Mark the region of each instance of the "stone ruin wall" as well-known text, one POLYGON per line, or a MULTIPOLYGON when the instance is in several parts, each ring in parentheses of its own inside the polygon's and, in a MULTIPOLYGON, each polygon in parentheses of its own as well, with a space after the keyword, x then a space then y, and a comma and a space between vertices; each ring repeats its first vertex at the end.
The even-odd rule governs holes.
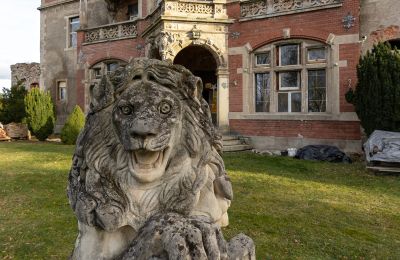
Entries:
POLYGON ((12 86, 16 85, 19 81, 23 81, 23 84, 28 91, 32 85, 39 84, 40 80, 40 64, 38 63, 16 63, 18 64, 11 65, 11 74, 12 86))

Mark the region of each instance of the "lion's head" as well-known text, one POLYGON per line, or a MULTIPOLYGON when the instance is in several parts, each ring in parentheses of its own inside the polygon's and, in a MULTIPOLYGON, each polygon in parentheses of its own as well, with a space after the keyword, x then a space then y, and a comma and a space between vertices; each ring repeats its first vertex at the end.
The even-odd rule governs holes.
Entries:
POLYGON ((80 222, 90 226, 95 226, 112 231, 127 225, 136 230, 152 215, 161 212, 175 212, 187 215, 199 215, 209 217, 212 221, 223 223, 226 217, 226 212, 232 197, 230 182, 225 172, 224 165, 219 153, 221 149, 221 141, 212 123, 208 105, 201 95, 202 89, 202 80, 183 67, 156 60, 135 59, 125 67, 117 70, 113 75, 103 78, 100 84, 91 86, 91 110, 88 114, 85 127, 78 140, 73 165, 70 172, 68 193, 71 204, 80 222))

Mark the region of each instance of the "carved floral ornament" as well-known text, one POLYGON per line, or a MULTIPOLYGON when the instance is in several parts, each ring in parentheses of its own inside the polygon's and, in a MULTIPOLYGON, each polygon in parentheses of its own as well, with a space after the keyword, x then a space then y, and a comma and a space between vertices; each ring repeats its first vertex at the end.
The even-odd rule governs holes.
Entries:
POLYGON ((241 4, 241 17, 243 18, 259 16, 274 16, 281 15, 292 12, 296 12, 307 11, 315 9, 335 7, 336 6, 342 4, 343 0, 254 0, 256 1, 251 0, 249 1, 243 1, 241 4))
POLYGON ((184 33, 173 32, 167 31, 162 31, 153 36, 148 38, 148 44, 150 44, 150 49, 157 50, 161 56, 162 60, 170 60, 172 61, 179 51, 186 47, 190 45, 197 45, 202 46, 207 49, 214 53, 218 61, 218 64, 222 67, 227 67, 226 60, 223 53, 221 49, 212 39, 208 38, 204 39, 200 29, 196 26, 194 26, 191 31, 184 33))

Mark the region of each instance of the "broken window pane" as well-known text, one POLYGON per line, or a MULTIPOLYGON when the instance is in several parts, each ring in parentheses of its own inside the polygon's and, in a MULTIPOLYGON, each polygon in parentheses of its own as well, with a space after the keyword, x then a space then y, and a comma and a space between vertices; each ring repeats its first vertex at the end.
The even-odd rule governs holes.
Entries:
POLYGON ((311 112, 326 112, 326 72, 323 68, 322 70, 312 70, 308 71, 308 111, 311 112))
POLYGON ((313 48, 308 50, 308 61, 325 61, 326 59, 326 52, 325 48, 313 48))
POLYGON ((270 52, 268 52, 264 53, 256 54, 256 65, 269 65, 270 63, 270 52))
POLYGON ((297 89, 300 88, 300 71, 291 71, 287 72, 279 72, 279 89, 289 89, 293 88, 297 89))
POLYGON ((289 45, 284 45, 279 47, 280 61, 279 66, 294 65, 298 65, 299 63, 299 45, 297 44, 293 44, 289 45))
POLYGON ((256 87, 256 112, 269 112, 270 98, 270 91, 271 93, 270 84, 270 74, 268 73, 257 73, 256 75, 255 73, 256 87))

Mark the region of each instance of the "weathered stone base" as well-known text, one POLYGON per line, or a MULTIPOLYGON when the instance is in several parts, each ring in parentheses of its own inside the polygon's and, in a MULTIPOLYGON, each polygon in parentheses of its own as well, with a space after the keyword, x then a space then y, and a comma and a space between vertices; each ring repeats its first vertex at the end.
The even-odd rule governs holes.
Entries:
POLYGON ((361 153, 362 144, 360 140, 350 140, 328 139, 317 139, 307 138, 285 137, 279 137, 257 136, 249 136, 250 141, 252 146, 258 151, 273 150, 284 150, 288 148, 301 148, 307 145, 331 145, 336 146, 343 151, 347 153, 361 153))
POLYGON ((199 260, 210 259, 255 260, 255 246, 253 241, 247 236, 240 234, 232 239, 230 243, 226 242, 218 225, 210 223, 205 219, 191 219, 175 213, 167 213, 169 214, 155 216, 151 218, 139 232, 137 237, 130 246, 127 252, 117 259, 126 260, 159 259, 157 260, 188 259, 199 260))

